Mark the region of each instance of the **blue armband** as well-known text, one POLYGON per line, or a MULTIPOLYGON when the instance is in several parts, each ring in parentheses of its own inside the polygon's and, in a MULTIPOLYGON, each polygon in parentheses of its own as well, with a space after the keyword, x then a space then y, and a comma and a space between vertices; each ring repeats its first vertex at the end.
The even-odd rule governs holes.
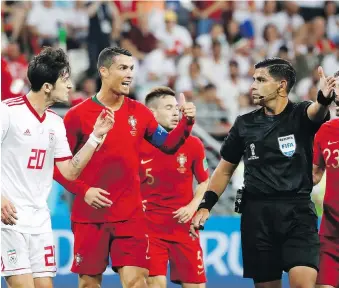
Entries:
POLYGON ((151 137, 150 141, 152 145, 157 146, 155 147, 160 147, 165 142, 166 138, 167 140, 168 132, 160 125, 159 124, 157 128, 151 137))

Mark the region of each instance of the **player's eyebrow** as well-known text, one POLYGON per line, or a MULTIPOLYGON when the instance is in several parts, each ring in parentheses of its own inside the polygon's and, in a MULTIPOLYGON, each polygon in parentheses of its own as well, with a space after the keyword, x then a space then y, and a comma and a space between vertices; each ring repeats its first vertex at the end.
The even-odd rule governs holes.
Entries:
POLYGON ((119 68, 123 68, 126 69, 130 68, 132 71, 134 69, 134 65, 129 66, 125 64, 121 64, 117 67, 119 68))
POLYGON ((253 77, 254 82, 255 80, 262 81, 260 80, 265 80, 267 79, 261 76, 257 76, 259 77, 253 77))

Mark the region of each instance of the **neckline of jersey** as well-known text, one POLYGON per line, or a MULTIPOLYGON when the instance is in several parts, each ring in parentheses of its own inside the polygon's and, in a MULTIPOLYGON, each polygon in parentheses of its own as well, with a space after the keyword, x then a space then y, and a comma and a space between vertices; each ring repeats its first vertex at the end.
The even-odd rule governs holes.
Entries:
POLYGON ((45 119, 46 117, 46 110, 44 113, 40 118, 40 116, 34 108, 29 101, 26 94, 25 96, 24 94, 23 99, 26 104, 28 108, 31 112, 37 119, 41 124, 45 119))
POLYGON ((288 102, 286 106, 282 112, 276 115, 269 115, 265 113, 264 107, 263 106, 262 111, 263 115, 269 119, 273 119, 278 118, 284 115, 289 111, 292 106, 292 103, 289 99, 288 102))
POLYGON ((106 106, 102 104, 104 103, 101 103, 97 97, 97 93, 93 96, 92 97, 92 101, 93 101, 99 105, 103 107, 104 107, 106 106))

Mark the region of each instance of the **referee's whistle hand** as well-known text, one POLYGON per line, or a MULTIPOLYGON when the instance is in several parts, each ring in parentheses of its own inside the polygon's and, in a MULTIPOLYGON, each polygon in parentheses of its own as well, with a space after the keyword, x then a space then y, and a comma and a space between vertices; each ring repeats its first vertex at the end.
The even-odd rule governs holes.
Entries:
POLYGON ((203 230, 205 225, 205 223, 209 217, 210 212, 209 211, 208 209, 202 208, 203 209, 199 209, 196 214, 193 218, 190 227, 190 234, 193 238, 194 239, 199 237, 198 233, 196 232, 199 230, 203 230))

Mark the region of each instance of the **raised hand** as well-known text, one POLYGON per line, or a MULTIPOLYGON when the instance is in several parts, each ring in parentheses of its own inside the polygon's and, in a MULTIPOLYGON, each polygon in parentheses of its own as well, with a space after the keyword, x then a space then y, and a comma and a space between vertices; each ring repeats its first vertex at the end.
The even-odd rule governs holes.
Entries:
POLYGON ((94 126, 93 132, 95 137, 101 138, 110 130, 112 129, 115 121, 114 118, 114 112, 111 108, 107 107, 105 107, 105 109, 101 111, 100 115, 98 117, 94 126))
POLYGON ((335 78, 331 76, 327 77, 325 75, 322 67, 320 65, 318 68, 318 73, 320 78, 319 83, 319 87, 322 92, 324 96, 324 97, 329 98, 334 94, 331 93, 335 90, 336 86, 336 80, 335 78))
POLYGON ((179 104, 180 110, 183 114, 189 120, 194 120, 196 113, 196 109, 195 105, 191 102, 186 102, 185 95, 182 93, 180 93, 179 100, 179 104))
POLYGON ((197 230, 203 230, 204 228, 205 223, 209 217, 210 212, 209 211, 208 209, 202 208, 203 209, 199 209, 196 214, 193 218, 192 222, 190 226, 190 230, 189 232, 193 239, 198 238, 197 230))

